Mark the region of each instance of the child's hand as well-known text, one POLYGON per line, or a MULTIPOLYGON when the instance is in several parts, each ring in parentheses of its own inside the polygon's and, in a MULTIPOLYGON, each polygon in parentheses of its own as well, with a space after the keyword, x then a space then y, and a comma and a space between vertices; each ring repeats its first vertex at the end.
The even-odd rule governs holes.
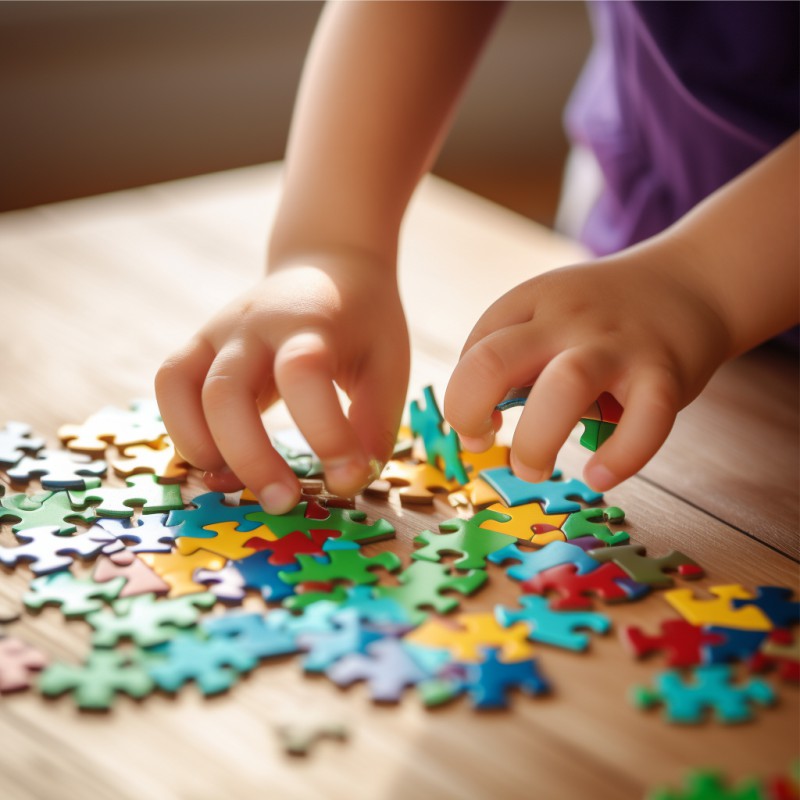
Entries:
POLYGON ((329 256, 274 267, 262 281, 222 310, 183 348, 164 363, 156 378, 157 396, 164 420, 178 450, 191 463, 207 472, 206 482, 216 490, 231 491, 247 485, 271 513, 288 511, 299 499, 299 482, 270 443, 259 413, 282 396, 299 429, 324 464, 327 486, 333 493, 352 495, 370 480, 372 458, 383 463, 391 454, 405 398, 409 364, 408 332, 394 281, 387 271, 393 267, 362 257, 329 256), (342 412, 333 382, 346 391, 352 402, 347 416, 342 412))
POLYGON ((673 270, 678 254, 665 263, 664 250, 643 246, 597 263, 563 268, 523 283, 496 301, 477 323, 465 345, 446 392, 443 412, 468 449, 482 451, 492 442, 498 421, 494 407, 512 387, 534 384, 513 438, 511 460, 513 471, 527 481, 545 480, 552 472, 558 451, 581 416, 604 390, 614 395, 626 409, 615 433, 589 461, 583 475, 596 490, 606 490, 641 469, 665 441, 678 411, 696 397, 717 367, 729 354, 729 336, 718 309, 705 299, 700 283, 680 282, 672 274, 692 274, 691 269, 673 270))

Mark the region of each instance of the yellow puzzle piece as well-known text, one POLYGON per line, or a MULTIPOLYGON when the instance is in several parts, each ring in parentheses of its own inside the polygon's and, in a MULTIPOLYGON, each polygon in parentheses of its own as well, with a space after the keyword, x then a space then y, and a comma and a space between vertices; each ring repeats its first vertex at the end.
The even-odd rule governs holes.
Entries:
POLYGON ((484 521, 482 527, 512 536, 536 546, 542 546, 554 541, 566 541, 566 536, 561 529, 569 514, 546 514, 539 503, 534 502, 508 508, 504 503, 497 503, 490 506, 489 510, 508 515, 512 518, 506 522, 484 521))
POLYGON ((269 528, 262 526, 254 531, 244 532, 237 530, 239 521, 228 521, 205 526, 204 530, 212 531, 217 535, 210 538, 201 538, 184 536, 176 538, 176 548, 181 555, 188 555, 204 550, 232 560, 242 559, 256 552, 256 548, 244 546, 246 542, 256 537, 269 540, 276 540, 275 536, 269 528))
POLYGON ((470 504, 477 509, 481 509, 494 503, 501 503, 502 499, 495 489, 481 478, 474 478, 458 490, 452 493, 448 497, 448 501, 453 507, 464 506, 470 504))
MULTIPOLYGON (((137 555, 170 586, 169 597, 174 597, 207 591, 207 586, 195 582, 192 577, 197 569, 204 569, 217 571, 222 569, 226 563, 226 559, 214 553, 204 550, 198 550, 190 555, 183 555, 177 552, 169 553, 141 553, 137 555)), ((196 539, 195 541, 201 542, 209 540, 196 539)))
POLYGON ((163 437, 160 441, 153 445, 140 445, 126 447, 120 457, 111 462, 115 473, 123 477, 128 477, 135 474, 150 473, 155 475, 160 483, 177 483, 185 481, 188 473, 188 463, 177 454, 171 440, 167 437, 163 437))
POLYGON ((449 481, 441 471, 432 465, 425 463, 414 464, 390 459, 381 473, 381 479, 388 481, 391 485, 399 487, 399 496, 402 503, 432 503, 436 493, 452 491, 455 485, 454 481, 449 481))
POLYGON ((717 597, 710 599, 697 598, 692 589, 675 589, 664 593, 664 599, 688 621, 696 626, 711 625, 748 630, 771 630, 773 626, 771 621, 761 609, 753 605, 747 605, 737 609, 730 602, 735 599, 753 599, 755 596, 738 584, 727 585, 710 587, 709 592, 717 597))
POLYGON ((462 614, 455 618, 460 627, 455 627, 439 620, 432 619, 424 623, 405 637, 405 641, 424 646, 448 649, 456 660, 464 662, 480 662, 485 656, 481 648, 500 648, 500 659, 505 662, 524 660, 534 656, 535 648, 526 640, 530 630, 524 623, 518 622, 507 628, 502 626, 497 620, 493 612, 482 613, 462 614))

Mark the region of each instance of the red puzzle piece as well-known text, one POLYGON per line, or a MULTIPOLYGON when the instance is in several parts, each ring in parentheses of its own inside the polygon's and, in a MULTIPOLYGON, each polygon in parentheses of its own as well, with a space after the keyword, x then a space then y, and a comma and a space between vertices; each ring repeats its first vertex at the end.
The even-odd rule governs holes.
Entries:
POLYGON ((295 531, 278 540, 268 541, 258 537, 254 537, 248 540, 244 545, 258 551, 265 550, 272 551, 267 563, 274 565, 286 565, 294 563, 296 555, 301 554, 318 555, 322 556, 326 555, 323 546, 328 539, 338 537, 341 532, 334 530, 321 530, 311 530, 308 535, 301 531, 295 531))
POLYGON ((608 602, 623 602, 633 598, 618 581, 630 581, 629 577, 617 564, 609 562, 587 573, 578 574, 576 564, 565 564, 545 570, 521 584, 523 591, 536 594, 545 594, 551 591, 559 596, 550 600, 550 607, 555 610, 585 609, 593 607, 590 595, 608 602))
POLYGON ((649 635, 640 628, 631 625, 623 628, 620 633, 621 641, 631 653, 640 658, 659 651, 664 651, 667 657, 666 664, 670 667, 685 667, 703 663, 702 646, 718 644, 723 640, 721 636, 707 633, 702 628, 682 619, 668 619, 661 623, 659 635, 649 635))

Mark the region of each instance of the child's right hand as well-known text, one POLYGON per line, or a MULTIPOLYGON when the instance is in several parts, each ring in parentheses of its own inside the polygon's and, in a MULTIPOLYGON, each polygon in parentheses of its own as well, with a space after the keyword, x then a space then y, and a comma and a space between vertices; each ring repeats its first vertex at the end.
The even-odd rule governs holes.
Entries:
POLYGON ((390 457, 405 400, 409 366, 408 332, 394 279, 386 273, 394 267, 360 255, 326 255, 274 266, 259 283, 221 310, 187 345, 165 361, 156 378, 156 391, 163 418, 178 451, 192 464, 206 472, 205 480, 211 488, 230 492, 247 485, 271 514, 288 511, 299 500, 299 482, 267 436, 259 413, 282 397, 298 427, 323 463, 328 488, 336 494, 353 495, 374 477, 374 459, 382 464, 390 457), (352 401, 346 417, 343 412, 333 383, 342 388, 352 401))

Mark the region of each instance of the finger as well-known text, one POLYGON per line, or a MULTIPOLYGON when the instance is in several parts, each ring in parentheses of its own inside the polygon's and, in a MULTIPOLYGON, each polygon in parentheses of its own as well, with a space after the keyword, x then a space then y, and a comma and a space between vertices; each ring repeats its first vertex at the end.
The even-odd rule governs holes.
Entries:
POLYGON ((178 452, 192 465, 206 471, 218 470, 223 467, 224 460, 217 447, 207 424, 202 402, 202 389, 207 374, 216 354, 211 344, 202 339, 195 339, 166 360, 155 375, 155 390, 161 415, 178 452))
POLYGON ((322 334, 315 331, 305 331, 293 335, 281 344, 276 355, 274 369, 276 384, 295 422, 312 449, 322 461, 325 472, 325 481, 330 491, 347 496, 354 494, 366 484, 370 472, 369 461, 352 426, 345 416, 334 386, 335 365, 333 353, 322 334))
POLYGON ((212 435, 225 463, 241 482, 257 495, 265 510, 271 513, 283 513, 289 510, 298 502, 300 493, 299 483, 286 462, 275 450, 266 433, 258 408, 258 398, 271 381, 271 353, 262 343, 235 341, 227 344, 221 349, 210 368, 202 392, 203 409, 212 435))
POLYGON ((613 358, 595 348, 581 347, 562 352, 546 365, 533 385, 517 426, 512 443, 511 462, 514 473, 525 480, 536 482, 547 479, 553 470, 558 452, 587 408, 608 385, 613 377, 614 363, 613 358))
POLYGON ((679 408, 678 391, 674 381, 666 372, 651 370, 636 378, 624 396, 624 411, 615 432, 598 450, 585 467, 584 476, 588 484, 598 491, 606 491, 637 472, 654 456, 666 439, 673 425, 679 408))
POLYGON ((374 356, 351 390, 351 403, 348 416, 365 452, 376 464, 371 465, 373 473, 388 461, 394 449, 398 430, 404 408, 408 383, 409 359, 407 351, 403 354, 397 353, 391 359, 374 356))
POLYGON ((494 418, 495 407, 513 386, 531 384, 551 356, 550 349, 537 342, 537 332, 531 322, 504 328, 493 333, 476 344, 461 357, 452 374, 444 396, 444 416, 459 435, 463 445, 471 451, 482 452, 493 442, 496 425, 494 418))

